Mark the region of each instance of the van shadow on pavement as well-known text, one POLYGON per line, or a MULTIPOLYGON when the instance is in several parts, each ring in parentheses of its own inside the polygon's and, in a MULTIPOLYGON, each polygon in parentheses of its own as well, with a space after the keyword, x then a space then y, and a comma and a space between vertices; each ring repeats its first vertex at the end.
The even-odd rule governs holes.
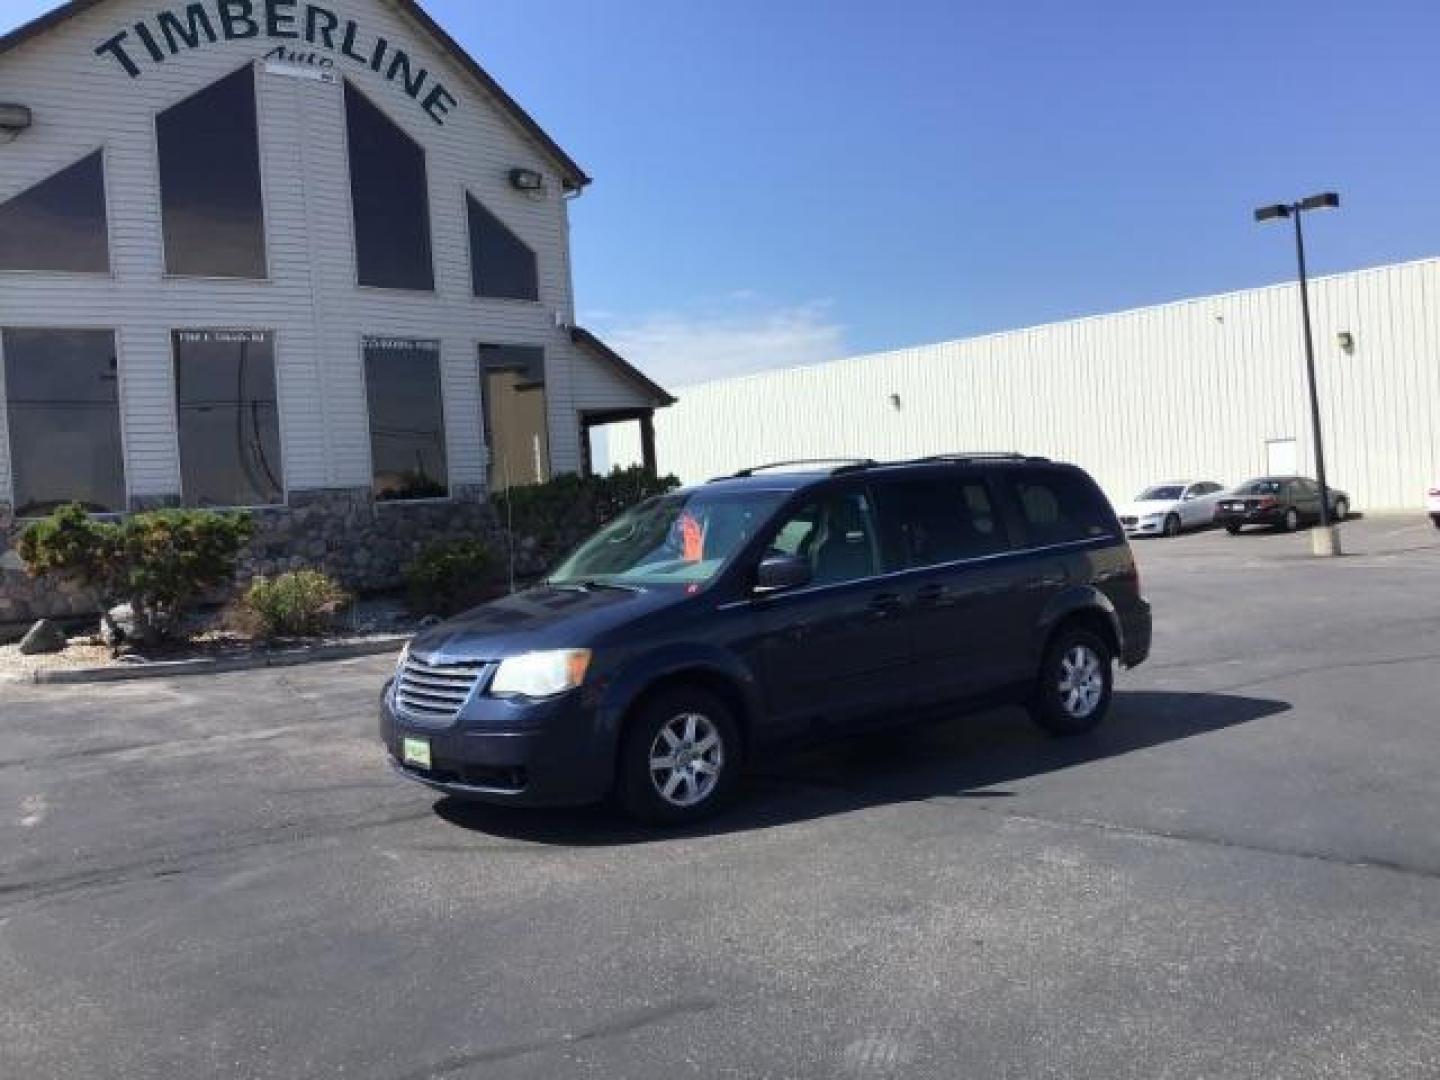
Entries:
POLYGON ((941 722, 854 736, 814 749, 784 753, 750 768, 734 805, 716 818, 689 828, 655 829, 631 823, 609 806, 540 810, 478 804, 444 797, 435 806, 436 814, 450 824, 482 833, 538 843, 573 846, 638 844, 769 828, 878 805, 942 798, 1004 799, 1012 795, 998 785, 1205 734, 1290 710, 1287 702, 1229 694, 1135 691, 1116 693, 1112 714, 1098 730, 1087 736, 1059 739, 1042 734, 1019 708, 1007 708, 941 722))

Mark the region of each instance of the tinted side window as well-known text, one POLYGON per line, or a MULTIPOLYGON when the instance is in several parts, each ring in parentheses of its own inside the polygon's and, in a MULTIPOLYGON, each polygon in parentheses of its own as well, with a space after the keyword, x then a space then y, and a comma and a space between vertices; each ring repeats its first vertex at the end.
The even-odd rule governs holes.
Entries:
POLYGON ((868 497, 860 491, 830 493, 804 506, 781 523, 770 543, 770 551, 801 556, 810 562, 814 584, 833 584, 873 576, 880 572, 879 548, 873 512, 868 497))
POLYGON ((887 566, 898 567, 918 567, 940 564, 998 553, 1008 548, 1008 540, 988 486, 978 478, 950 477, 882 483, 875 489, 883 523, 887 566))
POLYGON ((429 291, 434 290, 427 169, 424 150, 350 83, 345 83, 345 96, 358 283, 363 286, 429 291))
POLYGON ((272 334, 264 331, 186 330, 173 333, 182 493, 185 505, 198 507, 279 505, 285 498, 272 334))
POLYGON ((105 272, 109 267, 107 222, 102 153, 97 151, 0 205, 0 270, 79 272, 105 272))
POLYGON ((40 517, 73 500, 92 512, 123 512, 126 500, 119 412, 117 356, 113 332, 106 330, 6 329, 0 335, 4 353, 5 393, 14 480, 15 513, 21 517, 40 517))
POLYGON ((1036 471, 1025 470, 1004 477, 1013 494, 1027 533, 1027 541, 1031 546, 1069 542, 1114 535, 1112 513, 1099 490, 1080 473, 1066 470, 1036 471))
POLYGON ((262 278, 267 274, 253 66, 248 65, 159 114, 156 120, 166 267, 171 275, 262 278))

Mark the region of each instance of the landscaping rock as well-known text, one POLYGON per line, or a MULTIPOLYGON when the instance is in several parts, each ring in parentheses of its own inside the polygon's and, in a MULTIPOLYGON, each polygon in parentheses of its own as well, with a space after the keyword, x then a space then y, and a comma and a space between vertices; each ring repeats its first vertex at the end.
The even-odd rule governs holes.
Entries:
POLYGON ((130 604, 122 604, 110 609, 101 619, 99 635, 103 644, 115 648, 133 637, 135 630, 135 616, 130 604))
POLYGON ((34 624, 20 643, 19 650, 23 655, 51 654, 63 651, 69 643, 66 634, 58 625, 48 620, 42 619, 34 624))

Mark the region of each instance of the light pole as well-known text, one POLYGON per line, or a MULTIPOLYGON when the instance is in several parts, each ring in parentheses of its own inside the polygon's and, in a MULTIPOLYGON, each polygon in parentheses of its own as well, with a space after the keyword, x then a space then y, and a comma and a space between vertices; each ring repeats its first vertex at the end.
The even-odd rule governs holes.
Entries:
MULTIPOLYGON (((1320 490, 1320 526, 1328 535, 1331 527, 1330 498, 1325 466, 1321 417, 1316 382, 1313 340, 1308 293, 1308 284, 1301 217, 1304 212, 1326 208, 1339 208, 1339 196, 1334 191, 1310 196, 1292 203, 1283 203, 1262 207, 1254 211, 1255 221, 1260 222, 1283 218, 1293 218, 1296 244, 1312 433, 1315 451, 1317 480, 1320 490)), ((1332 537, 1328 542, 1333 546, 1334 542, 1332 537)))

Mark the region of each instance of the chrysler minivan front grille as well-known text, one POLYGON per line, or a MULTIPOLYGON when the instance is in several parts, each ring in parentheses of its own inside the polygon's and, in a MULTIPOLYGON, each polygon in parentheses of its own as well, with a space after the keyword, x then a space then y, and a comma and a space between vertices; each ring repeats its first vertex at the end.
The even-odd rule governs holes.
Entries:
POLYGON ((441 724, 453 721, 474 690, 487 666, 483 661, 448 663, 434 663, 423 661, 412 655, 407 657, 397 680, 395 698, 399 711, 409 718, 424 723, 441 724))

